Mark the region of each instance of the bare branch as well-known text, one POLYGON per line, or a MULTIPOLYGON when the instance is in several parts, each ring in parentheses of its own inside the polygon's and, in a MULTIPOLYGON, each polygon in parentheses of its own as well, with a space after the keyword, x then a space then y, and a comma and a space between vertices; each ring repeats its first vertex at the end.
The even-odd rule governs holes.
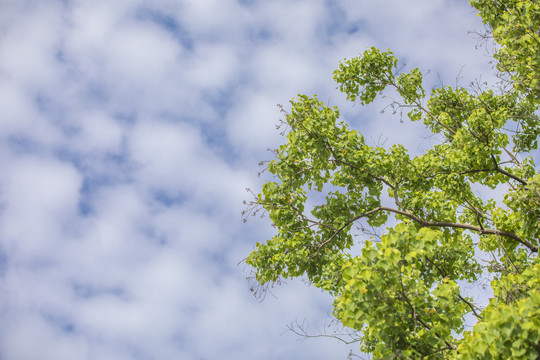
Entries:
POLYGON ((350 330, 344 333, 339 333, 335 332, 331 334, 326 333, 326 331, 316 334, 310 334, 304 324, 297 321, 288 325, 287 324, 287 329, 297 335, 306 338, 317 338, 321 337, 330 338, 336 339, 346 344, 350 344, 358 342, 361 340, 360 335, 357 331, 350 330))

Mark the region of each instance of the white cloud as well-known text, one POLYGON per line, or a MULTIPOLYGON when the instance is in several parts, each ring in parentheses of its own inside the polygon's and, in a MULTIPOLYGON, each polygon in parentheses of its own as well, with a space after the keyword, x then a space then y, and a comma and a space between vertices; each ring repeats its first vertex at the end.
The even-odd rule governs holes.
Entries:
POLYGON ((34 99, 28 97, 27 93, 15 81, 6 80, 0 84, 0 95, 3 100, 4 106, 0 107, 0 128, 2 137, 18 133, 23 133, 28 134, 30 129, 39 126, 41 131, 41 137, 50 132, 54 133, 47 124, 42 124, 34 120, 41 118, 38 111, 35 108, 34 99))
MULTIPOLYGON (((275 290, 278 300, 270 296, 262 303, 251 297, 240 260, 246 257, 256 241, 262 241, 273 233, 266 220, 241 224, 242 199, 249 198, 246 187, 257 190, 263 180, 257 178, 257 162, 272 156, 265 151, 283 141, 275 127, 282 115, 277 107, 299 93, 318 94, 320 99, 342 107, 346 119, 366 132, 393 134, 398 118, 380 120, 376 107, 366 110, 346 103, 330 78, 340 59, 361 53, 367 46, 392 47, 412 66, 427 66, 451 81, 464 63, 470 70, 466 78, 487 68, 482 54, 473 54, 474 41, 465 33, 479 24, 466 5, 453 1, 389 2, 315 1, 191 1, 156 0, 80 1, 59 2, 28 1, 11 4, 0 15, 0 138, 0 260, 0 318, 0 359, 195 359, 208 358, 263 359, 347 357, 349 347, 330 340, 299 342, 297 337, 283 331, 288 323, 305 318, 324 325, 331 307, 330 298, 296 280, 275 290)), ((417 128, 405 122, 394 138, 414 147, 418 140, 417 128)))
POLYGON ((75 169, 68 165, 54 160, 43 158, 18 158, 15 162, 4 162, 4 171, 0 177, 1 191, 1 200, 3 207, 1 234, 4 244, 8 244, 15 254, 36 258, 43 254, 52 254, 62 243, 62 229, 66 221, 70 219, 77 210, 78 195, 82 179, 75 169))
POLYGON ((28 4, 23 4, 16 16, 21 16, 20 12, 24 12, 24 25, 18 22, 8 23, 4 32, 3 40, 0 45, 0 70, 3 77, 16 80, 20 84, 28 88, 42 88, 45 84, 49 85, 58 81, 58 68, 55 63, 55 51, 60 44, 59 33, 62 27, 62 20, 55 5, 35 4, 35 7, 28 4))
POLYGON ((202 44, 201 46, 197 46, 195 54, 191 59, 191 63, 185 70, 190 85, 194 88, 199 88, 203 90, 212 89, 220 90, 225 88, 232 83, 236 82, 235 77, 240 76, 241 66, 235 49, 223 44, 202 44))
POLYGON ((168 72, 174 65, 177 56, 179 56, 178 45, 164 33, 158 31, 154 28, 137 24, 129 24, 122 27, 111 33, 106 42, 107 46, 103 51, 103 55, 105 55, 105 69, 109 70, 111 76, 119 77, 129 86, 144 87, 149 86, 153 89, 161 83, 168 74, 168 72))
POLYGON ((105 113, 91 110, 80 113, 77 121, 80 127, 77 132, 70 141, 73 148, 81 149, 80 151, 94 152, 115 153, 119 151, 123 140, 123 130, 120 124, 105 113))

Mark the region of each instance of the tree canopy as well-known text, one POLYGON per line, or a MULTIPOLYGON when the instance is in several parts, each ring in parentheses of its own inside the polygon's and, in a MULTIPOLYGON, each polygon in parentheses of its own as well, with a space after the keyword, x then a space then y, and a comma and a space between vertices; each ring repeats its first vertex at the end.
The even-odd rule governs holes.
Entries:
POLYGON ((540 175, 533 155, 538 155, 538 137, 540 133, 540 2, 531 0, 471 0, 488 29, 488 36, 498 44, 494 56, 501 83, 495 88, 437 87, 427 96, 420 69, 402 73, 393 52, 370 48, 358 57, 344 60, 332 75, 348 100, 365 105, 390 89, 400 95, 394 104, 407 113, 410 120, 423 123, 439 141, 421 154, 413 155, 400 144, 386 148, 367 144, 363 135, 340 120, 338 108, 327 106, 315 96, 300 95, 292 101, 284 120, 286 142, 277 149, 267 168, 273 176, 249 205, 246 213, 266 212, 276 228, 275 236, 263 243, 258 243, 246 262, 254 268, 256 281, 263 285, 276 282, 283 278, 302 277, 334 297, 333 314, 343 325, 359 332, 359 349, 378 358, 540 359, 540 264, 538 256, 540 233, 540 175), (484 308, 463 291, 487 275, 494 293, 484 308), (355 245, 355 227, 383 228, 383 234, 355 245), (466 316, 474 316, 477 322, 472 330, 464 326, 466 316))

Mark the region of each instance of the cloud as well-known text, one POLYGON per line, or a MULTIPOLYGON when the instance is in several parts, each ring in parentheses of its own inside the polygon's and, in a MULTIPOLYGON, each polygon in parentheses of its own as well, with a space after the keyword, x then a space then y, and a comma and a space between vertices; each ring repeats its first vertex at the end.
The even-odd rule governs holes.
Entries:
POLYGON ((482 54, 473 54, 474 41, 465 32, 480 25, 466 5, 455 1, 389 2, 314 1, 262 1, 84 0, 76 1, 29 1, 4 4, 0 20, 0 155, 0 313, 0 359, 215 359, 345 358, 350 348, 328 339, 302 342, 284 328, 296 319, 307 319, 315 332, 329 320, 332 299, 296 280, 275 289, 261 304, 250 295, 249 269, 237 264, 253 249, 253 244, 273 235, 267 219, 241 224, 242 201, 250 196, 244 188, 259 189, 265 178, 257 178, 257 163, 272 156, 265 149, 277 147, 283 140, 274 126, 283 115, 276 106, 301 93, 318 94, 320 99, 341 107, 344 120, 374 136, 382 134, 413 147, 418 143, 418 128, 406 122, 395 132, 399 118, 379 114, 381 102, 369 109, 346 103, 330 77, 342 58, 360 54, 367 46, 393 47, 409 66, 426 66, 445 81, 454 79, 462 64, 468 64, 464 82, 488 68, 482 54))
POLYGON ((63 223, 73 215, 77 208, 78 194, 82 179, 75 169, 63 163, 51 159, 20 158, 13 163, 3 163, 9 171, 2 174, 1 201, 3 205, 1 234, 5 245, 15 254, 29 260, 39 257, 46 253, 53 253, 56 247, 62 243, 61 234, 63 223))

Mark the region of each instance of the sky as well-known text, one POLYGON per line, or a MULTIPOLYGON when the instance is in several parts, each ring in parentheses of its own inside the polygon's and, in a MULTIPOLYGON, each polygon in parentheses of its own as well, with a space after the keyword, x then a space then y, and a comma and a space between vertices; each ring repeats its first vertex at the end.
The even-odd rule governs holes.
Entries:
POLYGON ((341 59, 357 56, 370 46, 391 50, 409 68, 417 67, 426 73, 425 86, 467 85, 470 81, 492 79, 490 58, 473 33, 485 29, 466 0, 0 0, 0 360, 66 359, 135 360, 165 359, 200 360, 227 359, 344 359, 358 346, 327 338, 304 339, 286 329, 289 324, 300 321, 313 334, 324 332, 332 323, 331 298, 297 279, 277 287, 262 301, 250 293, 250 268, 242 263, 256 243, 270 238, 274 232, 267 219, 254 218, 242 223, 243 200, 251 199, 246 187, 258 191, 267 178, 258 176, 258 161, 271 159, 271 151, 284 141, 275 127, 282 115, 277 104, 287 105, 298 93, 313 95, 340 108, 344 120, 374 142, 402 143, 414 153, 426 145, 426 130, 383 110, 386 98, 366 108, 346 102, 331 78, 341 59))

